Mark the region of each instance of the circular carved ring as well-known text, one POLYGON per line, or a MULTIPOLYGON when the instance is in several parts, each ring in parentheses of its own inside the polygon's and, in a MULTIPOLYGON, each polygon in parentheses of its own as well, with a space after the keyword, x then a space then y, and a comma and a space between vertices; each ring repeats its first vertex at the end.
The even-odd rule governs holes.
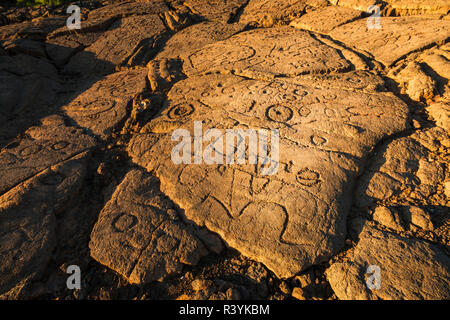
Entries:
POLYGON ((168 112, 168 117, 171 119, 177 119, 184 118, 190 115, 194 112, 194 108, 191 104, 183 103, 184 104, 179 104, 171 108, 168 112))
POLYGON ((293 112, 291 108, 281 105, 271 105, 266 111, 266 116, 269 120, 277 122, 286 122, 293 118, 293 112))

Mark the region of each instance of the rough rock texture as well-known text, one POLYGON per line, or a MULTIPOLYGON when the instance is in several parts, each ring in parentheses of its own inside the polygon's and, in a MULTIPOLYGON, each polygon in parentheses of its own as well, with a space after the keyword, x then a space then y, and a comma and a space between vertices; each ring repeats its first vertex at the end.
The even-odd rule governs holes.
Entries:
POLYGON ((450 103, 436 103, 429 106, 428 111, 430 115, 435 121, 438 126, 444 129, 448 132, 450 132, 450 103))
POLYGON ((188 0, 183 3, 194 13, 200 15, 200 16, 209 20, 215 20, 225 22, 225 23, 234 20, 240 8, 244 6, 249 0, 205 0, 207 1, 199 0, 188 0))
POLYGON ((3 147, 22 130, 26 130, 29 126, 35 124, 41 117, 51 114, 48 107, 55 102, 57 92, 60 88, 57 71, 52 65, 45 60, 24 54, 20 53, 13 57, 6 55, 0 57, 0 82, 2 89, 0 92, 0 100, 1 104, 0 111, 0 146, 3 147))
POLYGON ((158 189, 158 181, 153 177, 140 171, 135 170, 128 173, 100 214, 91 236, 90 248, 92 257, 123 275, 132 283, 142 284, 157 280, 162 282, 166 277, 182 272, 182 264, 197 264, 200 258, 208 253, 203 244, 195 234, 195 229, 181 222, 171 204, 158 189))
POLYGON ((448 1, 354 0, 85 0, 76 3, 81 6, 81 30, 70 30, 66 27, 67 5, 18 8, 9 3, 0 5, 0 245, 0 299, 449 299, 450 199, 449 154, 450 53, 448 1), (68 266, 75 265, 81 268, 82 289, 70 290, 66 285, 68 266), (366 284, 368 265, 380 266, 382 288, 371 291, 366 284), (381 29, 367 29, 369 5, 379 5, 381 29), (203 140, 189 140, 199 133, 200 122, 203 140))
POLYGON ((333 6, 327 6, 314 11, 309 12, 299 18, 293 20, 289 25, 299 29, 304 29, 321 33, 327 33, 339 26, 357 19, 361 17, 361 12, 350 8, 341 7, 333 6))
POLYGON ((64 210, 80 189, 86 172, 86 162, 92 142, 74 129, 72 137, 68 136, 66 129, 64 137, 57 137, 65 128, 53 126, 30 128, 29 132, 31 139, 23 140, 15 147, 4 150, 0 154, 3 170, 2 189, 0 199, 0 250, 2 258, 0 285, 0 295, 4 294, 8 297, 8 291, 12 290, 14 296, 14 287, 22 285, 26 281, 40 274, 45 268, 55 244, 55 215, 64 210))
POLYGON ((346 44, 368 52, 374 56, 379 61, 388 66, 411 52, 425 47, 437 42, 445 40, 450 36, 450 22, 443 20, 434 20, 421 17, 383 17, 381 20, 381 29, 367 29, 367 19, 361 19, 351 23, 343 25, 334 29, 330 33, 331 37, 346 44))
POLYGON ((306 32, 287 27, 282 27, 275 29, 259 29, 240 33, 226 40, 209 45, 183 58, 186 62, 183 66, 184 73, 189 76, 217 71, 237 74, 247 77, 269 79, 279 76, 292 76, 313 73, 324 73, 328 71, 342 71, 349 68, 349 63, 341 57, 337 50, 322 43, 306 32), (274 44, 272 39, 277 39, 274 44))
POLYGON ((449 142, 448 134, 440 128, 434 128, 429 130, 419 131, 409 136, 395 140, 382 146, 361 178, 360 185, 357 190, 356 204, 362 207, 369 206, 378 201, 386 201, 396 197, 404 191, 417 200, 425 201, 430 204, 446 206, 448 201, 442 193, 442 184, 449 178, 447 170, 448 145, 444 145, 438 141, 449 142))
POLYGON ((205 21, 185 28, 174 35, 167 41, 161 51, 156 55, 155 60, 175 58, 178 58, 180 54, 185 55, 189 52, 194 52, 209 44, 227 39, 233 35, 242 31, 243 31, 245 26, 241 24, 230 24, 214 21, 205 21))
POLYGON ((445 0, 387 0, 383 1, 388 5, 389 11, 393 11, 397 15, 407 15, 430 14, 447 14, 450 10, 450 4, 445 0))
POLYGON ((330 0, 331 1, 328 1, 334 5, 336 5, 362 11, 367 11, 370 6, 375 5, 379 5, 381 1, 377 0, 330 0))
POLYGON ((110 75, 96 82, 87 90, 81 93, 77 92, 76 97, 66 106, 61 109, 80 126, 88 129, 95 134, 102 138, 106 139, 111 136, 112 130, 126 118, 129 106, 133 99, 145 89, 146 85, 146 78, 147 70, 142 68, 138 68, 134 70, 118 72, 110 75))
POLYGON ((158 15, 146 15, 122 18, 113 24, 107 32, 95 42, 83 51, 76 54, 65 67, 65 72, 74 73, 109 73, 113 71, 116 66, 125 65, 135 65, 140 63, 135 63, 133 59, 142 60, 149 60, 154 54, 151 49, 158 45, 158 41, 165 36, 166 29, 162 21, 158 15), (148 48, 144 53, 142 47, 148 48))
POLYGON ((436 84, 434 80, 428 75, 424 71, 422 67, 419 63, 415 62, 411 62, 394 77, 400 84, 406 88, 405 93, 412 99, 418 101, 423 101, 430 100, 434 97, 435 93, 436 84))
POLYGON ((296 0, 274 1, 266 0, 249 0, 248 5, 245 7, 239 20, 240 23, 256 25, 257 26, 270 27, 274 25, 285 24, 304 13, 307 8, 312 7, 319 7, 327 5, 327 1, 319 0, 306 1, 302 0, 296 0))
POLYGON ((0 27, 0 40, 14 39, 18 38, 22 39, 39 40, 43 40, 48 34, 64 25, 67 19, 63 17, 49 17, 47 18, 39 18, 33 21, 27 21, 23 23, 12 24, 0 27))
POLYGON ((365 226, 359 237, 359 242, 352 252, 348 254, 343 262, 335 262, 326 272, 327 277, 337 297, 341 299, 381 299, 386 300, 415 299, 449 299, 450 295, 448 289, 450 282, 450 259, 446 252, 438 246, 419 240, 402 238, 390 233, 381 231, 365 226), (370 290, 366 284, 367 277, 368 279, 367 268, 372 265, 379 266, 381 285, 379 289, 370 290))
POLYGON ((62 162, 88 150, 93 147, 95 143, 93 138, 82 133, 81 129, 72 128, 66 127, 59 118, 50 118, 43 120, 43 126, 30 128, 26 132, 27 136, 22 139, 13 142, 1 150, 0 155, 0 161, 2 169, 2 178, 0 184, 0 194, 2 194, 24 181, 50 167, 62 162))
MULTIPOLYGON (((281 81, 267 83, 260 81, 245 81, 235 76, 206 76, 178 82, 168 94, 168 100, 161 114, 142 130, 147 133, 136 136, 130 144, 130 151, 134 161, 150 170, 154 169, 162 184, 162 190, 183 207, 189 218, 221 235, 229 244, 249 256, 262 262, 281 277, 289 277, 338 250, 342 244, 345 227, 344 223, 349 204, 349 195, 346 191, 352 186, 359 164, 359 160, 381 137, 406 128, 406 108, 402 102, 391 95, 372 92, 371 96, 357 91, 352 93, 342 90, 324 87, 320 89, 281 81), (280 130, 280 161, 268 164, 272 167, 279 167, 274 175, 263 175, 260 163, 256 165, 227 166, 210 164, 176 165, 171 160, 171 150, 176 144, 171 141, 172 130, 183 127, 191 132, 195 121, 203 121, 206 130, 210 128, 232 129, 265 128, 280 130), (378 125, 374 127, 375 118, 378 125), (249 230, 260 230, 255 233, 249 230)), ((225 145, 233 143, 225 140, 225 145)), ((218 156, 223 157, 221 149, 218 156)))

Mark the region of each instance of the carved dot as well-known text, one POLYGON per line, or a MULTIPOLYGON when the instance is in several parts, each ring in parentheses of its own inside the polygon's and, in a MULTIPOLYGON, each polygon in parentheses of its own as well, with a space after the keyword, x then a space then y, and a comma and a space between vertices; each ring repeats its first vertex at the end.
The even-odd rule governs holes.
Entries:
POLYGON ((312 186, 318 184, 320 181, 320 174, 314 171, 307 168, 300 170, 297 174, 297 181, 301 184, 305 186, 312 186))
POLYGON ((54 143, 51 148, 54 150, 60 150, 66 148, 69 144, 68 142, 64 141, 60 141, 55 143, 54 143))
POLYGON ((299 115, 303 117, 307 117, 311 112, 311 110, 309 108, 305 107, 301 107, 299 110, 299 115))
POLYGON ((335 100, 337 97, 337 95, 332 93, 327 93, 329 94, 324 94, 323 97, 325 100, 335 100))
POLYGON ((19 153, 22 156, 27 156, 38 153, 42 148, 42 146, 40 145, 30 145, 32 146, 28 146, 22 149, 19 153))
POLYGON ((277 122, 286 122, 290 120, 293 116, 293 111, 288 107, 280 105, 273 105, 268 108, 266 112, 266 115, 269 120, 277 122))
POLYGON ((194 112, 194 107, 190 104, 179 104, 170 109, 168 113, 168 117, 171 119, 177 119, 186 117, 190 115, 194 112))
POLYGON ((272 95, 274 93, 273 89, 270 88, 270 87, 266 87, 261 89, 257 92, 261 95, 272 95))
POLYGON ((119 232, 124 232, 133 228, 138 222, 138 220, 136 216, 129 214, 123 213, 117 217, 113 223, 113 227, 119 232))

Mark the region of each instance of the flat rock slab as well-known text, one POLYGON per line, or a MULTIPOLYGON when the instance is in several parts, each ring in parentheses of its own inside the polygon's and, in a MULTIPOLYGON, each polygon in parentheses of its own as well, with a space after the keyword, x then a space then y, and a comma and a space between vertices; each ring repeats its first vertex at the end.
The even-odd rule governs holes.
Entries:
POLYGON ((368 52, 373 55, 375 59, 389 66, 401 58, 412 52, 423 48, 437 42, 446 40, 450 35, 450 21, 429 19, 418 17, 381 17, 381 29, 367 29, 367 19, 361 19, 351 23, 345 24, 334 29, 328 34, 333 38, 346 44, 368 52))
POLYGON ((188 7, 195 14, 197 14, 209 20, 215 20, 224 22, 228 22, 232 20, 238 12, 239 9, 247 3, 247 0, 188 0, 184 1, 184 5, 188 7))
POLYGON ((245 24, 250 24, 265 27, 270 27, 274 25, 281 24, 289 22, 293 19, 302 15, 308 6, 326 6, 328 1, 314 0, 310 1, 306 0, 250 0, 244 9, 240 17, 239 22, 245 24))
POLYGON ((442 248, 421 240, 403 238, 391 233, 380 231, 371 227, 365 226, 360 236, 360 240, 354 249, 345 257, 345 261, 332 264, 326 272, 327 278, 338 299, 351 300, 359 299, 408 300, 424 299, 429 300, 446 300, 450 298, 450 258, 442 248), (378 266, 380 270, 380 288, 372 290, 368 288, 366 281, 370 274, 366 274, 368 266, 378 266))
POLYGON ((64 161, 88 150, 95 146, 95 140, 91 137, 87 135, 80 129, 65 126, 61 118, 56 117, 52 117, 43 121, 43 125, 30 128, 25 132, 25 138, 12 142, 0 151, 0 165, 2 168, 2 178, 0 182, 0 194, 3 194, 20 183, 48 168, 64 161))
POLYGON ((146 65, 149 70, 148 77, 152 90, 157 90, 167 88, 173 83, 186 77, 182 73, 182 62, 180 57, 188 55, 197 51, 206 45, 214 43, 228 38, 237 33, 241 32, 246 26, 236 23, 232 24, 228 24, 217 21, 206 21, 188 27, 178 32, 169 39, 165 44, 161 52, 146 65))
POLYGON ((55 101, 57 92, 61 89, 56 68, 45 59, 41 59, 24 54, 18 54, 12 57, 10 56, 0 56, 0 85, 2 89, 0 93, 0 149, 19 133, 23 132, 32 124, 36 124, 37 120, 47 115, 51 112, 51 106, 55 101))
POLYGON ((89 89, 81 93, 77 93, 75 98, 67 105, 61 108, 64 112, 80 126, 89 130, 103 139, 110 138, 112 131, 126 118, 128 105, 137 95, 143 92, 146 86, 147 69, 139 68, 134 70, 120 72, 109 75, 93 84, 89 89))
POLYGON ((349 68, 349 63, 343 59, 337 50, 322 43, 312 37, 308 32, 294 29, 289 27, 259 29, 240 33, 226 40, 211 44, 183 58, 185 62, 183 66, 184 73, 188 76, 213 72, 233 73, 251 78, 269 79, 278 76, 292 76, 313 73, 324 73, 330 71, 342 71, 349 68))
MULTIPOLYGON (((351 201, 350 192, 360 165, 360 160, 382 138, 406 128, 407 106, 392 95, 373 91, 369 94, 357 90, 351 92, 322 84, 321 89, 282 81, 265 82, 228 75, 209 75, 180 81, 170 89, 167 102, 160 115, 143 128, 142 133, 135 136, 130 143, 129 152, 135 162, 156 174, 161 179, 161 190, 184 209, 188 218, 220 235, 228 244, 247 256, 263 263, 280 277, 290 277, 315 263, 326 260, 342 248, 346 230, 346 217, 351 201), (203 130, 217 128, 221 131, 228 129, 279 129, 279 161, 265 159, 255 164, 225 165, 215 162, 208 164, 175 164, 171 159, 171 152, 176 143, 170 139, 174 129, 187 129, 192 136, 194 121, 203 121, 203 130)), ((216 153, 223 159, 224 148, 216 153)), ((244 145, 247 154, 254 154, 244 145)))
MULTIPOLYGON (((65 25, 51 32, 47 37, 46 46, 49 57, 60 67, 64 65, 72 55, 96 42, 99 38, 104 37, 103 32, 107 31, 113 23, 122 18, 131 16, 146 15, 152 14, 157 15, 169 10, 169 9, 164 1, 138 2, 124 2, 106 6, 90 11, 87 20, 83 20, 81 24, 81 29, 75 30, 68 29, 65 25)), ((82 70, 72 70, 76 72, 82 70)), ((86 67, 80 66, 81 69, 86 67)))
POLYGON ((133 170, 128 173, 115 191, 111 199, 105 206, 101 212, 98 220, 92 231, 90 244, 91 256, 98 261, 126 277, 130 283, 142 284, 154 281, 161 281, 170 276, 181 272, 184 264, 193 265, 197 264, 200 258, 207 254, 207 250, 195 234, 195 230, 178 219, 177 215, 170 203, 159 190, 159 183, 156 178, 139 170, 133 170))
MULTIPOLYGON (((6 298, 18 298, 10 295, 10 291, 15 295, 19 293, 22 286, 29 280, 41 274, 46 267, 52 255, 52 251, 56 243, 55 229, 56 225, 55 215, 65 208, 81 188, 86 172, 86 163, 88 152, 84 152, 69 159, 53 165, 27 180, 21 182, 0 197, 0 252, 2 259, 0 267, 0 298, 4 294, 6 298)), ((77 141, 78 136, 71 141, 77 141)))
POLYGON ((159 0, 143 1, 140 0, 136 1, 127 1, 120 3, 104 6, 100 8, 90 11, 88 17, 88 21, 104 21, 108 20, 112 18, 114 19, 123 18, 131 16, 145 15, 152 14, 159 14, 165 11, 169 10, 167 3, 170 3, 170 1, 159 0))
POLYGON ((196 51, 208 44, 227 39, 233 35, 242 31, 246 27, 244 25, 236 23, 230 24, 224 23, 217 21, 205 21, 185 28, 185 29, 179 31, 175 34, 166 42, 161 50, 155 58, 155 60, 177 58, 190 52, 196 51))
POLYGON ((158 46, 158 41, 167 38, 166 29, 161 19, 158 15, 150 14, 151 15, 136 16, 123 18, 117 21, 95 42, 84 50, 73 56, 63 70, 68 73, 84 74, 95 73, 99 74, 113 72, 117 66, 126 65, 128 64, 129 59, 133 59, 133 55, 139 54, 140 61, 149 61, 155 53, 155 47, 158 46))
POLYGON ((19 38, 23 39, 38 40, 44 40, 46 36, 55 30, 63 26, 66 22, 66 18, 62 17, 49 17, 47 18, 39 18, 32 21, 28 21, 20 23, 12 24, 0 27, 0 40, 13 40, 19 38))
POLYGON ((450 101, 448 102, 434 103, 427 108, 427 110, 429 114, 433 119, 438 126, 442 128, 448 132, 450 132, 450 101))
POLYGON ((289 25, 299 29, 304 29, 316 32, 323 33, 327 33, 329 32, 338 26, 352 21, 357 19, 361 17, 361 12, 357 10, 349 8, 334 6, 328 6, 307 13, 299 18, 293 20, 289 25))

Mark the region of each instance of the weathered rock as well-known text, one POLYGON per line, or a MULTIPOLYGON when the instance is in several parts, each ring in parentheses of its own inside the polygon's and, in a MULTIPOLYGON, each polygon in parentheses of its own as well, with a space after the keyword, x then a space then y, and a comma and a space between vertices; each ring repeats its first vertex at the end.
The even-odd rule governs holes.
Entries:
POLYGON ((123 18, 113 23, 110 30, 106 31, 103 36, 83 51, 76 54, 71 58, 69 63, 65 66, 64 71, 70 73, 110 73, 114 71, 116 66, 127 65, 131 66, 144 64, 153 57, 156 52, 156 48, 168 37, 167 30, 162 21, 158 15, 150 14, 151 15, 136 16, 123 18))
POLYGON ((352 252, 348 253, 343 262, 334 263, 326 272, 327 278, 338 299, 381 299, 385 300, 416 299, 450 299, 450 269, 450 257, 438 246, 421 240, 403 238, 388 232, 384 232, 365 226, 360 236, 360 240, 352 252), (380 285, 379 289, 370 290, 366 283, 370 274, 366 274, 369 266, 377 266, 380 270, 380 285))
POLYGON ((16 298, 27 281, 41 274, 51 257, 55 242, 55 215, 67 206, 80 189, 85 175, 86 160, 88 153, 84 152, 74 156, 69 159, 48 167, 29 179, 20 182, 7 192, 0 196, 0 251, 2 258, 2 263, 0 267, 0 298, 3 294, 9 298, 16 298))
POLYGON ((387 0, 383 1, 388 5, 388 11, 393 12, 397 15, 408 15, 431 14, 447 14, 450 10, 450 6, 447 0, 387 0))
POLYGON ((440 50, 434 54, 426 55, 422 58, 425 63, 430 67, 439 75, 444 78, 449 79, 450 79, 450 51, 448 50, 440 50))
POLYGON ((349 8, 334 6, 327 6, 307 13, 299 18, 293 20, 290 24, 290 26, 300 29, 304 29, 317 32, 323 33, 327 33, 339 26, 357 19, 361 17, 361 12, 357 10, 349 8))
POLYGON ((20 39, 41 40, 45 39, 46 36, 53 31, 63 26, 66 22, 66 18, 62 17, 47 17, 21 23, 12 24, 0 27, 0 40, 12 40, 20 38, 20 39))
POLYGON ((324 73, 328 71, 343 71, 349 68, 349 63, 341 57, 338 51, 316 40, 307 32, 287 27, 268 29, 259 29, 240 33, 226 40, 210 44, 182 59, 186 62, 183 66, 184 72, 189 76, 214 72, 232 73, 252 78, 272 79, 277 76, 292 76, 313 73, 324 73))
POLYGON ((440 41, 446 40, 450 35, 450 21, 428 19, 421 17, 381 17, 381 29, 367 29, 367 19, 361 19, 351 23, 345 24, 334 29, 329 33, 331 37, 346 44, 368 52, 374 56, 377 60, 388 66, 411 52, 425 47, 440 41))
POLYGON ((380 5, 380 1, 376 0, 330 0, 329 2, 335 5, 336 5, 366 12, 370 6, 376 5, 380 5))
POLYGON ((414 189, 414 199, 432 205, 446 205, 446 201, 442 194, 436 198, 430 196, 436 192, 445 179, 445 159, 437 153, 438 148, 446 148, 438 143, 448 139, 448 135, 441 128, 433 128, 429 130, 417 132, 407 137, 403 137, 381 146, 376 155, 371 161, 370 165, 360 179, 356 192, 355 201, 358 206, 365 207, 373 205, 377 202, 387 202, 406 192, 406 197, 414 189))
MULTIPOLYGON (((333 297, 317 264, 330 261, 329 278, 338 298, 448 298, 448 253, 440 246, 450 246, 450 184, 448 172, 450 78, 449 7, 444 0, 327 0, 133 0, 83 1, 81 30, 68 30, 66 7, 0 8, 0 31, 0 219, 0 255, 5 260, 0 269, 0 299, 59 297, 65 281, 64 273, 76 254, 84 271, 92 275, 84 245, 91 234, 91 255, 102 264, 124 276, 131 283, 142 284, 178 275, 185 265, 195 265, 208 251, 220 256, 218 264, 198 266, 175 281, 155 285, 172 298, 200 271, 200 279, 215 279, 196 283, 181 297, 199 299, 297 298, 308 299, 333 297), (367 266, 381 261, 382 289, 369 292, 365 283, 367 266), (376 3, 381 9, 381 29, 367 30, 367 8, 376 3), (129 172, 118 188, 114 186, 131 161, 143 168, 129 172), (397 91, 413 100, 409 108, 390 91, 397 91), (103 139, 95 152, 95 163, 86 162, 97 141, 103 139), (92 225, 103 203, 101 197, 109 199, 92 231, 92 225), (301 275, 288 281, 270 276, 263 263, 280 278, 301 275), (84 195, 90 203, 78 207, 74 200, 84 195), (241 252, 241 256, 232 250, 222 255, 225 244, 241 252), (202 140, 188 140, 195 132, 202 140), (344 243, 352 249, 343 254, 344 243)), ((117 292, 116 283, 104 284, 104 290, 83 287, 72 295, 77 299, 92 297, 89 291, 108 298, 136 297, 135 285, 117 292)), ((117 279, 112 273, 104 273, 107 282, 117 279)))
POLYGON ((373 75, 373 73, 361 70, 344 73, 331 74, 319 75, 304 75, 286 79, 287 82, 293 82, 291 83, 307 86, 312 86, 318 88, 333 88, 351 91, 360 91, 369 93, 375 91, 387 91, 384 85, 384 81, 379 77, 373 75))
POLYGON ((144 91, 146 87, 146 77, 147 71, 143 68, 139 68, 134 70, 118 72, 110 75, 96 82, 87 90, 76 93, 76 98, 61 109, 80 126, 86 128, 103 139, 110 137, 112 132, 127 116, 127 108, 136 96, 144 91))
POLYGON ((57 117, 51 117, 43 120, 42 126, 29 128, 25 133, 25 138, 11 143, 0 151, 0 164, 2 168, 2 178, 0 182, 0 194, 2 194, 26 180, 47 169, 88 150, 94 146, 95 142, 93 138, 82 133, 82 130, 71 127, 66 127, 61 119, 57 117))
POLYGON ((102 22, 109 21, 107 20, 113 19, 126 18, 124 17, 134 16, 154 14, 159 14, 165 11, 169 10, 167 3, 170 3, 170 1, 159 0, 155 0, 147 1, 137 0, 139 1, 127 1, 106 6, 93 10, 89 12, 88 21, 90 21, 87 26, 82 26, 82 29, 90 26, 94 21, 96 25, 102 22))
POLYGON ((209 20, 215 20, 225 22, 229 22, 234 19, 239 9, 247 3, 247 0, 206 0, 208 1, 200 0, 188 0, 183 2, 192 12, 201 16, 209 20))
POLYGON ((420 228, 424 230, 433 230, 434 228, 431 219, 430 215, 420 208, 418 207, 412 206, 407 208, 403 214, 405 218, 406 222, 416 227, 420 228))
POLYGON ((205 21, 188 27, 178 32, 167 41, 161 51, 156 55, 155 60, 176 58, 198 50, 208 44, 227 39, 233 35, 242 31, 245 27, 244 25, 236 23, 230 24, 214 21, 205 21))
POLYGON ((82 50, 93 43, 101 36, 100 32, 96 33, 79 33, 59 35, 55 37, 47 39, 45 44, 45 48, 49 58, 61 69, 69 60, 73 55, 82 50))
POLYGON ((300 16, 308 6, 318 7, 327 5, 327 1, 317 0, 308 1, 304 0, 299 1, 297 0, 250 0, 244 9, 240 17, 239 22, 245 24, 250 24, 258 26, 267 27, 282 24, 287 24, 295 18, 300 16))
POLYGON ((399 214, 395 211, 394 211, 389 208, 382 206, 380 206, 375 208, 373 215, 373 220, 383 225, 396 231, 403 231, 404 229, 402 226, 401 220, 399 214))
MULTIPOLYGON (((345 219, 350 203, 350 191, 359 167, 359 160, 380 138, 406 128, 406 106, 393 96, 373 91, 369 94, 324 87, 319 89, 282 81, 267 82, 244 79, 229 75, 209 75, 180 81, 171 88, 163 112, 145 127, 130 143, 129 150, 133 160, 150 171, 154 171, 160 179, 162 190, 184 209, 188 218, 220 235, 228 244, 247 256, 263 263, 281 277, 290 277, 303 269, 332 255, 343 245, 345 230, 345 219), (203 121, 204 129, 278 129, 280 133, 279 160, 262 164, 222 165, 217 163, 205 164, 176 164, 170 159, 173 146, 171 135, 173 130, 182 128, 191 132, 195 121, 203 121), (273 175, 263 175, 266 167, 278 168, 273 175)), ((254 154, 247 146, 245 154, 254 154)), ((223 159, 223 150, 217 153, 223 159)))
POLYGON ((26 54, 34 56, 38 58, 45 58, 46 56, 44 46, 40 42, 32 40, 26 39, 17 39, 10 41, 5 41, 3 44, 4 49, 11 54, 26 54))
POLYGON ((426 109, 438 126, 444 129, 448 132, 450 132, 450 103, 436 103, 431 105, 426 109))
POLYGON ((153 59, 146 65, 149 70, 148 77, 151 87, 154 91, 169 88, 172 83, 185 78, 181 71, 181 65, 180 56, 185 56, 198 50, 204 46, 222 40, 224 40, 244 29, 244 25, 236 24, 226 24, 219 22, 211 22, 207 21, 189 27, 179 32, 169 39, 165 45, 163 50, 153 59))
MULTIPOLYGON (((73 55, 94 43, 100 38, 104 37, 103 32, 105 32, 110 28, 117 28, 119 19, 131 16, 146 15, 152 14, 157 15, 169 10, 169 9, 164 1, 138 2, 124 2, 103 7, 90 12, 87 20, 82 20, 81 25, 81 29, 73 30, 68 29, 65 25, 51 32, 47 37, 46 46, 49 57, 61 68, 69 59, 73 55)), ((109 41, 115 41, 111 48, 115 46, 119 40, 116 38, 109 41)), ((74 72, 81 71, 75 69, 69 69, 74 72)), ((86 66, 79 66, 80 70, 86 66)), ((88 55, 87 60, 92 60, 88 55)), ((124 30, 124 32, 129 32, 129 30, 124 30)), ((121 44, 126 46, 126 43, 121 44)))
POLYGON ((207 252, 202 243, 195 235, 195 229, 178 220, 174 220, 166 213, 171 207, 170 203, 159 190, 157 179, 141 171, 135 170, 128 173, 100 214, 99 218, 92 232, 90 245, 91 256, 98 261, 126 277, 130 283, 142 284, 154 281, 162 281, 167 277, 181 272, 183 264, 195 265, 207 252))
POLYGON ((409 95, 411 99, 418 101, 424 101, 431 100, 437 92, 437 86, 435 81, 424 71, 422 66, 418 62, 413 61, 406 65, 407 66, 392 77, 403 86, 405 87, 405 93, 409 95))
POLYGON ((50 110, 50 105, 55 102, 56 94, 60 88, 58 81, 57 70, 48 61, 23 54, 18 54, 13 57, 7 56, 0 56, 0 84, 2 88, 0 92, 0 145, 4 146, 8 141, 24 131, 32 124, 36 124, 39 119, 49 114, 50 110))

